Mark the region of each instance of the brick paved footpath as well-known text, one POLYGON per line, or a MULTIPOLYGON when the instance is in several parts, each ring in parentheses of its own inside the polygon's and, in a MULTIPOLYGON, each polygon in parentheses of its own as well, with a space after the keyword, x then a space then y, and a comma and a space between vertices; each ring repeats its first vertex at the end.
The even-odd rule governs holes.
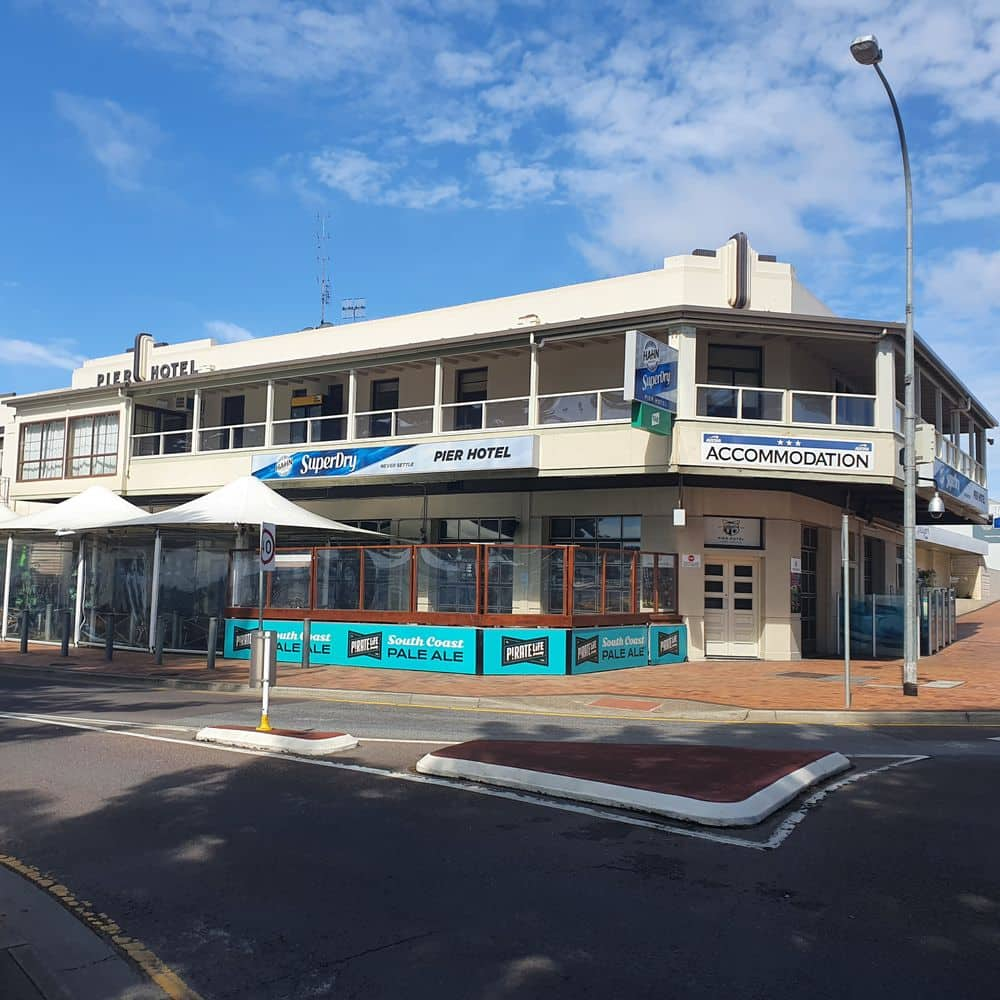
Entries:
MULTIPOLYGON (((716 660, 558 677, 490 677, 351 667, 321 667, 304 670, 279 664, 279 683, 283 686, 335 691, 384 692, 481 698, 594 697, 588 703, 597 707, 651 710, 667 699, 755 709, 805 710, 838 710, 844 708, 843 662, 836 659, 810 659, 799 661, 716 660)), ((852 708, 859 711, 1000 711, 1000 606, 998 602, 959 618, 957 642, 939 654, 919 660, 920 697, 904 697, 901 692, 901 661, 853 660, 852 708), (938 688, 926 687, 930 681, 959 681, 957 686, 938 688)), ((161 667, 146 653, 116 651, 112 664, 105 661, 102 649, 74 648, 67 660, 60 659, 58 647, 32 643, 27 654, 21 655, 15 642, 0 643, 0 665, 65 669, 67 673, 238 684, 246 683, 247 663, 218 659, 216 671, 207 672, 204 657, 167 655, 161 667)))

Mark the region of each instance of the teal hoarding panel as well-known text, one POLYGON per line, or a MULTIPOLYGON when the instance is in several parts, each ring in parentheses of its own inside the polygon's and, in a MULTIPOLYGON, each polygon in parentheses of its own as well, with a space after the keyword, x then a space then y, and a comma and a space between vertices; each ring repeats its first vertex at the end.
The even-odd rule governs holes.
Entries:
POLYGON ((482 654, 484 674, 501 675, 562 675, 566 673, 567 629, 516 629, 490 628, 483 630, 482 654))
POLYGON ((649 630, 649 664, 663 664, 684 662, 687 657, 687 642, 686 625, 650 625, 649 630))
POLYGON ((649 634, 646 625, 616 628, 576 629, 571 633, 571 672, 575 674, 644 666, 648 666, 648 644, 649 634))
MULTIPOLYGON (((471 628, 319 622, 311 623, 310 661, 313 666, 330 665, 408 669, 467 674, 477 673, 477 629, 471 628)), ((278 632, 278 661, 300 663, 302 655, 302 622, 265 620, 265 629, 278 632)), ((249 658, 250 634, 257 630, 254 620, 227 620, 224 656, 244 659, 249 658)))

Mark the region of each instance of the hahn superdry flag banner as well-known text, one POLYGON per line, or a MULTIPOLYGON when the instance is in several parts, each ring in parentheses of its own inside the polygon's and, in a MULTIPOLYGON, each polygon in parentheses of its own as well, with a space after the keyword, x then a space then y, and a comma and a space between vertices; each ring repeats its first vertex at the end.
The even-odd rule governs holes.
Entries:
POLYGON ((817 472, 851 473, 874 471, 874 445, 866 441, 829 439, 812 439, 790 436, 775 437, 712 433, 705 432, 702 436, 701 457, 704 464, 742 468, 766 468, 784 470, 805 470, 817 472))
POLYGON ((253 456, 251 466, 253 475, 260 480, 285 480, 327 478, 354 478, 368 476, 396 476, 414 474, 531 469, 537 468, 537 435, 523 435, 444 443, 396 444, 380 446, 329 448, 253 456))

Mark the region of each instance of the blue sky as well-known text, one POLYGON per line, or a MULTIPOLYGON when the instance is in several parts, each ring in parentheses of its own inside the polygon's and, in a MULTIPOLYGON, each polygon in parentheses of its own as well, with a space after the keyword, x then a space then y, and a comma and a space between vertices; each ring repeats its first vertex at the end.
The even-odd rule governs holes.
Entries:
POLYGON ((855 34, 876 32, 906 123, 915 173, 918 329, 994 411, 1000 413, 1000 340, 995 333, 1000 283, 998 132, 1000 117, 1000 10, 995 2, 784 2, 580 3, 396 0, 359 4, 289 0, 14 0, 0 11, 3 156, 0 162, 0 389, 27 391, 65 385, 77 359, 121 350, 141 328, 171 342, 209 335, 230 339, 297 329, 320 319, 313 234, 317 210, 328 213, 335 319, 341 297, 364 296, 371 316, 389 315, 657 267, 666 255, 719 244, 744 229, 757 249, 793 263, 806 284, 843 314, 893 320, 903 314, 903 204, 899 156, 891 112, 874 72, 855 65, 847 47, 855 34))

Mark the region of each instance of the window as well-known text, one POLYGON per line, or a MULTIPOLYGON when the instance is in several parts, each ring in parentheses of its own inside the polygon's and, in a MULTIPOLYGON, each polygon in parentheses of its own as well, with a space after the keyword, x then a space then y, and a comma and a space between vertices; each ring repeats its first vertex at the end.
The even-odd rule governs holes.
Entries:
MULTIPOLYGON (((712 384, 739 387, 762 387, 762 348, 713 344, 708 345, 708 382, 712 384)), ((708 396, 708 411, 705 415, 732 419, 736 417, 736 394, 719 392, 708 396)), ((762 393, 743 393, 742 419, 761 419, 762 393)))
MULTIPOLYGON (((576 552, 574 570, 574 610, 578 612, 599 612, 602 551, 609 553, 603 568, 606 610, 610 612, 627 610, 631 601, 631 559, 624 554, 640 548, 641 517, 632 515, 613 515, 609 516, 569 517, 552 518, 550 524, 550 545, 576 545, 586 550, 576 552)), ((562 586, 562 561, 553 560, 550 564, 548 612, 561 614, 562 586)))
POLYGON ((386 437, 391 436, 393 427, 393 415, 391 411, 398 409, 399 405, 399 378, 392 379, 374 380, 371 384, 371 409, 374 413, 369 419, 369 437, 386 437))
MULTIPOLYGON (((487 399, 487 387, 488 369, 484 368, 468 369, 457 372, 456 381, 456 402, 461 403, 480 404, 487 399)), ((455 418, 455 430, 477 429, 483 427, 483 405, 470 405, 456 407, 455 418)))
POLYGON ((70 419, 69 425, 69 477, 101 476, 114 474, 117 469, 118 439, 118 414, 101 414, 70 419))
POLYGON ((22 428, 21 439, 21 451, 18 472, 19 480, 26 481, 62 478, 66 424, 62 419, 28 424, 22 428))

